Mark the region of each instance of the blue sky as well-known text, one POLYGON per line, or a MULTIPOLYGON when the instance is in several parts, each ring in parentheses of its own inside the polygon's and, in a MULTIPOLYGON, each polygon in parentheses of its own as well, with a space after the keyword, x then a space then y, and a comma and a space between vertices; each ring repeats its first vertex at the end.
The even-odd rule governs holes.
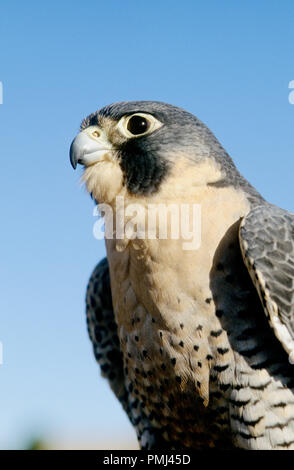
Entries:
POLYGON ((87 335, 84 314, 84 296, 87 280, 93 267, 105 254, 103 243, 93 238, 93 204, 83 187, 79 186, 80 171, 73 172, 69 164, 68 149, 82 119, 91 112, 114 101, 140 99, 161 100, 180 106, 195 114, 208 125, 234 159, 239 169, 268 200, 289 210, 294 210, 293 187, 293 140, 294 106, 289 103, 289 82, 294 79, 293 27, 294 5, 293 0, 236 2, 232 0, 214 1, 101 1, 83 2, 75 1, 2 1, 0 15, 0 80, 3 84, 3 102, 0 106, 1 203, 0 338, 3 344, 4 363, 0 368, 0 448, 20 448, 35 433, 54 440, 85 440, 98 441, 108 436, 119 444, 123 436, 135 437, 131 427, 108 387, 100 377, 87 335))

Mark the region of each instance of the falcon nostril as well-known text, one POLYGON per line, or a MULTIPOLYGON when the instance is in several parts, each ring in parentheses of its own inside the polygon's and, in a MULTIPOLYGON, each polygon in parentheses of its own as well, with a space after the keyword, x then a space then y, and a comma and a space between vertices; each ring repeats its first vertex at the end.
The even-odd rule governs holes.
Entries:
POLYGON ((97 138, 100 137, 100 132, 97 130, 95 130, 92 134, 92 136, 97 138))

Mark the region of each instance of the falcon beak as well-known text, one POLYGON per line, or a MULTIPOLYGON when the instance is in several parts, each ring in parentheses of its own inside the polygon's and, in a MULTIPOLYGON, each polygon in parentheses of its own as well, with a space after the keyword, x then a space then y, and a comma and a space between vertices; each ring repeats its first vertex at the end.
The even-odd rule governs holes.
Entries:
POLYGON ((86 166, 92 165, 100 161, 105 160, 106 155, 111 155, 112 147, 105 134, 103 130, 97 126, 90 126, 79 133, 76 137, 71 144, 70 149, 70 161, 73 168, 76 169, 78 163, 86 166))

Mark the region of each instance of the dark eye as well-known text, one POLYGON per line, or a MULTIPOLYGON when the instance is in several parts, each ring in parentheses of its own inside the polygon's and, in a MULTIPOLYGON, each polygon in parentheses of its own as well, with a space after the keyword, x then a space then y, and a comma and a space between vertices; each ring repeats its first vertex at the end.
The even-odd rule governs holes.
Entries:
POLYGON ((127 129, 131 134, 135 135, 144 134, 150 127, 150 121, 144 117, 143 116, 133 115, 129 120, 127 124, 127 129))

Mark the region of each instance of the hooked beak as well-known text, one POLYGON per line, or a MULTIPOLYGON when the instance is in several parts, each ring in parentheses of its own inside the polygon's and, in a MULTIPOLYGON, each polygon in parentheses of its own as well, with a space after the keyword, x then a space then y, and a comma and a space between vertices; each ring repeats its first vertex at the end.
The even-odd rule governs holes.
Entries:
POLYGON ((97 126, 90 126, 79 133, 76 137, 71 144, 70 149, 70 161, 73 168, 76 170, 77 164, 81 164, 85 166, 88 166, 103 160, 105 159, 105 155, 111 153, 112 147, 110 143, 106 137, 103 131, 97 126))

